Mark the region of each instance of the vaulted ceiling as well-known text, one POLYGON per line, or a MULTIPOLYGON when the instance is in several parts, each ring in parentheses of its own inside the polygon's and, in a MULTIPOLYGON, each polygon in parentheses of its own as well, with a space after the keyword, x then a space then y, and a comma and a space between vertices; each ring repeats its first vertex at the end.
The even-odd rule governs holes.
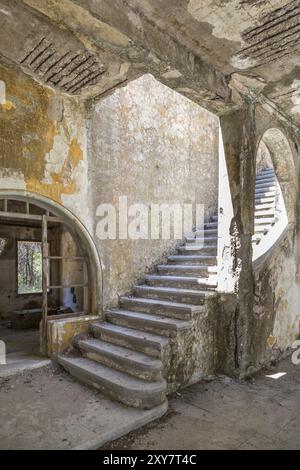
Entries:
POLYGON ((152 73, 165 84, 219 114, 234 106, 233 84, 241 83, 253 91, 259 91, 293 121, 300 124, 300 0, 72 0, 0 0, 0 59, 19 67, 39 80, 66 93, 85 96, 105 94, 146 72, 152 73))

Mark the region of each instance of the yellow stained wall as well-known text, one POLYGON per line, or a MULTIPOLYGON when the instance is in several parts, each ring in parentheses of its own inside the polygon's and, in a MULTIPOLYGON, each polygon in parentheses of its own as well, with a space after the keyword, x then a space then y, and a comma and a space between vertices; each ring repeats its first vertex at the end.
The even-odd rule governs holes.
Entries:
POLYGON ((24 189, 44 195, 58 202, 62 202, 62 195, 75 195, 81 186, 74 172, 84 160, 84 110, 82 105, 76 98, 64 97, 47 87, 41 85, 26 75, 13 69, 0 65, 0 78, 5 84, 6 91, 5 102, 0 105, 0 171, 0 190, 3 182, 3 177, 9 178, 17 176, 24 182, 24 189))

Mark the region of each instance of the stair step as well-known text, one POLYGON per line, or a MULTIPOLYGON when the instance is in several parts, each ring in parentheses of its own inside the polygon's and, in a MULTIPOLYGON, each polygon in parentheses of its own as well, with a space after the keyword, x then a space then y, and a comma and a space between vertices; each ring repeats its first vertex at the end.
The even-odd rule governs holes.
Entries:
POLYGON ((147 381, 156 381, 161 379, 163 366, 161 360, 154 358, 143 353, 139 352, 98 339, 88 339, 86 340, 79 340, 77 346, 80 350, 83 356, 112 368, 128 373, 128 374, 147 381))
POLYGON ((276 176, 274 172, 272 173, 262 173, 256 176, 256 182, 259 182, 267 180, 272 181, 272 180, 274 181, 276 180, 276 176))
POLYGON ((213 228, 215 229, 203 229, 194 231, 195 237, 199 237, 212 236, 216 235, 216 239, 217 238, 217 234, 218 232, 217 228, 213 228))
POLYGON ((215 246, 217 246, 218 237, 212 237, 206 236, 202 237, 198 236, 196 237, 186 237, 186 242, 189 243, 194 243, 197 245, 203 246, 206 244, 211 244, 215 246))
POLYGON ((175 265, 177 264, 167 264, 165 265, 158 265, 156 270, 160 273, 169 274, 174 274, 176 275, 180 273, 180 275, 188 275, 192 274, 203 278, 207 278, 210 273, 215 273, 217 268, 215 266, 201 265, 197 264, 193 265, 183 264, 175 265))
POLYGON ((212 256, 216 257, 217 255, 217 244, 204 244, 204 245, 193 243, 188 243, 185 245, 181 245, 178 250, 180 254, 181 253, 183 252, 183 253, 187 252, 189 254, 198 254, 208 256, 212 256), (187 250, 182 251, 181 248, 184 248, 187 247, 187 250))
POLYGON ((255 221, 255 225, 273 225, 275 223, 275 219, 274 217, 272 218, 256 218, 255 221))
POLYGON ((262 185, 258 185, 256 184, 255 188, 255 192, 265 192, 276 191, 276 186, 273 184, 269 185, 269 184, 262 185))
MULTIPOLYGON (((185 246, 181 246, 177 249, 180 254, 185 253, 188 255, 184 257, 187 258, 187 262, 191 261, 192 257, 194 257, 194 261, 205 262, 205 264, 213 265, 217 263, 217 258, 215 253, 215 255, 209 254, 201 254, 202 250, 203 249, 196 246, 190 245, 183 245, 185 246), (190 257, 187 256, 190 255, 190 257)), ((178 256, 179 255, 173 255, 173 256, 169 256, 168 259, 169 260, 173 261, 174 256, 178 256)))
POLYGON ((257 244, 261 241, 262 237, 263 236, 253 236, 252 238, 252 242, 253 244, 257 244))
POLYGON ((256 177, 257 178, 259 178, 275 176, 275 172, 274 169, 270 169, 268 170, 264 170, 259 173, 256 177))
POLYGON ((255 194, 255 199, 261 199, 269 197, 276 197, 276 191, 256 191, 255 194))
POLYGON ((218 225, 218 223, 216 222, 208 222, 204 224, 204 228, 205 230, 208 229, 217 229, 218 225))
POLYGON ((150 382, 140 379, 132 377, 125 373, 113 369, 86 358, 78 357, 74 357, 58 356, 58 362, 72 375, 84 383, 100 391, 104 394, 129 406, 140 408, 150 409, 162 403, 166 400, 166 383, 162 378, 160 381, 150 382))
POLYGON ((264 234, 268 232, 269 228, 269 226, 266 226, 268 227, 258 225, 258 226, 255 227, 255 234, 264 234))
MULTIPOLYGON (((120 299, 120 304, 122 307, 131 311, 143 312, 145 313, 155 315, 153 316, 159 315, 173 319, 185 320, 189 320, 193 314, 201 313, 203 311, 203 307, 200 305, 196 305, 188 303, 184 303, 158 298, 131 297, 122 296, 120 299)), ((151 287, 145 286, 149 289, 151 287)))
POLYGON ((269 204, 273 204, 273 206, 275 202, 275 198, 273 197, 269 198, 259 198, 255 200, 255 206, 257 207, 258 205, 269 204))
POLYGON ((255 210, 258 211, 265 211, 265 210, 269 211, 273 210, 274 212, 274 201, 273 203, 265 204, 256 204, 255 206, 255 210))
POLYGON ((168 340, 166 337, 139 330, 104 322, 91 323, 91 330, 96 337, 109 342, 120 346, 127 347, 154 357, 162 358, 167 353, 168 347, 168 340))
POLYGON ((145 282, 150 285, 157 286, 166 286, 187 287, 192 287, 195 289, 202 289, 206 287, 209 289, 213 289, 217 287, 217 284, 215 280, 211 280, 209 284, 209 279, 206 281, 198 277, 188 276, 174 276, 152 275, 146 275, 145 278, 145 282))
POLYGON ((255 193, 263 193, 276 191, 276 185, 268 186, 270 185, 258 186, 256 185, 255 189, 255 193))
POLYGON ((268 218, 268 216, 270 217, 274 217, 275 213, 275 211, 273 207, 271 210, 267 210, 255 211, 255 218, 266 217, 268 218))
POLYGON ((211 217, 211 221, 216 222, 218 221, 218 215, 213 216, 211 217))
POLYGON ((276 182, 276 178, 275 175, 264 175, 260 177, 256 177, 256 184, 271 183, 272 183, 276 182))
POLYGON ((168 256, 168 261, 176 263, 185 263, 189 264, 196 263, 200 266, 203 265, 208 266, 212 266, 206 261, 214 261, 216 265, 217 263, 217 257, 212 255, 199 255, 198 253, 194 253, 189 250, 185 250, 186 254, 182 255, 172 255, 168 256))
POLYGON ((107 319, 114 324, 121 326, 138 329, 152 333, 170 337, 175 337, 179 331, 184 331, 191 328, 191 322, 184 319, 181 320, 160 315, 155 315, 135 310, 115 309, 111 309, 106 312, 107 319))
POLYGON ((164 300, 186 304, 204 305, 203 304, 208 296, 211 295, 211 291, 202 290, 198 289, 188 289, 172 287, 163 287, 155 286, 141 285, 139 286, 135 286, 133 291, 136 296, 142 298, 164 300))

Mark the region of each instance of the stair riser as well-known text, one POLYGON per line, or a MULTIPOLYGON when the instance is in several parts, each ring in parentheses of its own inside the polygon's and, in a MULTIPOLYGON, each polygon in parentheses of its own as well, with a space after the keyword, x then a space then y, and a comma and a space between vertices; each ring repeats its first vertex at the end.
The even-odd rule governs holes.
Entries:
MULTIPOLYGON (((125 309, 136 312, 142 312, 151 314, 155 316, 156 315, 183 320, 190 320, 191 316, 191 313, 187 311, 168 308, 164 306, 156 306, 139 303, 131 303, 125 300, 124 301, 120 301, 120 305, 125 309)), ((151 297, 143 296, 143 298, 147 298, 158 299, 157 297, 151 297)), ((168 300, 167 298, 161 299, 159 300, 168 300)), ((141 297, 139 293, 139 297, 141 297)))
POLYGON ((150 409, 164 402, 166 398, 166 394, 162 392, 152 393, 150 397, 140 391, 134 392, 131 390, 125 390, 121 387, 117 387, 114 383, 113 385, 108 381, 102 380, 101 381, 83 369, 80 369, 67 365, 62 366, 72 375, 80 381, 88 386, 98 390, 105 395, 126 405, 137 408, 150 409))
POLYGON ((138 330, 156 334, 169 337, 175 337, 177 334, 177 330, 162 326, 158 324, 147 322, 143 319, 139 320, 138 318, 131 318, 120 316, 114 315, 110 313, 107 313, 106 316, 109 321, 115 325, 138 329, 138 330))
POLYGON ((265 171, 261 173, 256 176, 256 180, 261 179, 275 177, 275 173, 272 169, 271 171, 265 171))
POLYGON ((275 216, 275 212, 273 211, 263 211, 259 212, 255 212, 255 218, 264 218, 273 217, 275 216))
POLYGON ((159 343, 155 343, 148 341, 145 339, 134 338, 126 336, 112 332, 105 331, 97 329, 92 329, 93 335, 97 338, 111 343, 116 345, 125 347, 136 351, 141 352, 153 357, 160 358, 164 355, 164 351, 159 343))
POLYGON ((82 355, 87 358, 95 361, 112 368, 120 371, 125 372, 132 376, 148 381, 156 381, 162 379, 162 370, 143 367, 143 364, 132 362, 126 361, 126 358, 107 355, 101 352, 101 354, 91 351, 87 351, 81 348, 82 355))
POLYGON ((204 246, 200 246, 195 243, 188 243, 183 247, 178 248, 178 254, 181 255, 198 255, 203 256, 207 255, 208 256, 212 256, 212 257, 217 255, 217 246, 210 246, 208 245, 204 246))
POLYGON ((168 258, 168 262, 175 264, 185 265, 183 264, 199 266, 203 265, 208 266, 212 266, 216 265, 217 261, 215 256, 209 257, 204 257, 200 259, 190 259, 188 256, 197 255, 197 253, 189 253, 184 256, 181 257, 183 258, 179 258, 171 259, 173 258, 168 258))
MULTIPOLYGON (((191 304, 196 305, 202 305, 205 301, 205 297, 199 293, 199 296, 183 294, 179 293, 167 293, 151 291, 152 292, 140 291, 134 290, 135 294, 139 297, 154 299, 174 301, 174 302, 191 304)), ((182 318, 181 316, 176 318, 182 318)), ((161 313, 156 313, 159 314, 161 313)))
POLYGON ((265 181, 267 182, 257 182, 255 186, 256 189, 273 188, 277 187, 276 186, 275 181, 271 182, 265 181))
POLYGON ((255 193, 255 197, 256 201, 258 199, 273 198, 277 197, 276 196, 275 192, 271 191, 264 191, 260 192, 260 191, 255 193))
POLYGON ((182 288, 193 289, 197 289, 201 290, 206 288, 212 290, 216 288, 216 286, 214 285, 210 285, 203 283, 202 284, 195 281, 193 282, 189 281, 189 282, 178 281, 162 280, 148 280, 146 279, 145 281, 149 286, 166 287, 182 288))
POLYGON ((198 238, 192 237, 188 237, 190 238, 186 238, 186 243, 187 245, 191 245, 195 244, 199 246, 199 247, 206 248, 204 247, 216 248, 217 244, 217 240, 216 239, 212 240, 206 239, 202 240, 201 237, 196 237, 198 238))
POLYGON ((183 275, 192 276, 196 276, 200 278, 204 278, 206 279, 208 277, 209 273, 208 269, 202 269, 196 266, 195 265, 196 269, 185 268, 185 264, 182 264, 182 269, 178 269, 172 268, 172 267, 171 263, 167 268, 162 269, 158 268, 158 272, 161 274, 170 275, 180 275, 185 276, 183 275))
POLYGON ((270 226, 274 225, 275 221, 275 220, 270 219, 272 220, 267 221, 263 218, 259 218, 255 219, 255 226, 264 226, 269 229, 270 227, 270 226))
POLYGON ((255 200, 255 204, 257 208, 258 207, 261 205, 267 204, 271 204, 274 205, 274 203, 275 199, 273 198, 259 198, 255 200))
POLYGON ((198 230, 195 232, 195 236, 199 238, 204 237, 217 237, 218 231, 217 229, 205 229, 203 230, 198 230))
POLYGON ((255 206, 255 210, 257 213, 267 211, 273 211, 274 213, 275 206, 274 208, 274 204, 264 205, 265 204, 260 204, 255 206))

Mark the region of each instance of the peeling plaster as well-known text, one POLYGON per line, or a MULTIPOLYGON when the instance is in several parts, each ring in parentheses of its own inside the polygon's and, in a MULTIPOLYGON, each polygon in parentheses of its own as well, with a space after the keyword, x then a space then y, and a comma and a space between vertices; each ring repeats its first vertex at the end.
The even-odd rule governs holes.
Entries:
POLYGON ((244 42, 241 36, 244 31, 248 28, 259 24, 259 18, 282 6, 282 0, 273 0, 266 2, 260 2, 243 4, 240 0, 210 0, 206 1, 200 0, 190 0, 188 4, 188 10, 195 19, 202 22, 207 22, 211 24, 213 29, 213 35, 219 38, 227 39, 233 41, 237 41, 244 45, 244 42))
POLYGON ((292 84, 292 89, 294 90, 291 97, 291 100, 293 104, 291 111, 294 114, 300 114, 300 80, 295 79, 292 84))
POLYGON ((26 189, 26 183, 24 179, 24 176, 21 171, 16 170, 8 168, 0 168, 0 189, 12 189, 10 188, 18 189, 22 189, 22 190, 26 189))

